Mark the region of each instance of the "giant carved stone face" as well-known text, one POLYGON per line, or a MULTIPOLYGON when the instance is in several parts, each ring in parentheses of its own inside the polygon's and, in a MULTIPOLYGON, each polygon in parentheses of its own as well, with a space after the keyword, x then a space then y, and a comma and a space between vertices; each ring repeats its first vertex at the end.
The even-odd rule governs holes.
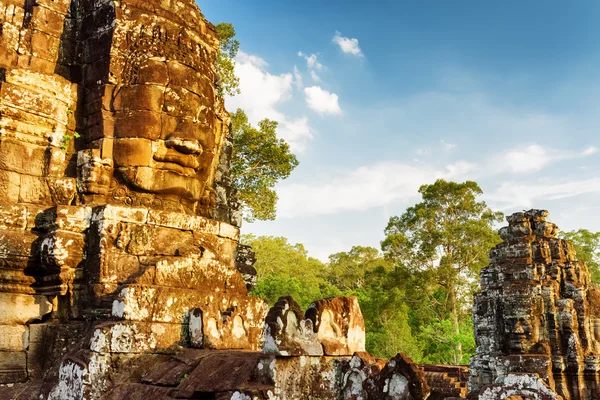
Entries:
POLYGON ((216 151, 213 110, 215 102, 213 87, 207 76, 177 60, 164 57, 149 57, 131 67, 130 81, 118 89, 114 97, 115 117, 115 138, 113 154, 115 171, 133 190, 156 194, 173 201, 196 202, 202 198, 209 177, 216 151))

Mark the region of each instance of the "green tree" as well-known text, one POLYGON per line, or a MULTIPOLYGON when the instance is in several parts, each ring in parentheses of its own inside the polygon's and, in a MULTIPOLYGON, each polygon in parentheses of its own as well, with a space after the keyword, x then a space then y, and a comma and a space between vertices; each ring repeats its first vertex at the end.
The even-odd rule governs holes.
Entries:
POLYGON ((600 284, 600 232, 594 233, 585 229, 578 229, 580 230, 561 233, 560 236, 573 244, 577 252, 578 259, 584 262, 589 268, 591 275, 591 279, 593 283, 600 284))
POLYGON ((234 39, 235 33, 234 26, 230 23, 223 22, 216 25, 216 30, 219 36, 220 42, 220 47, 217 56, 217 72, 220 77, 220 84, 218 87, 218 93, 222 96, 226 94, 233 96, 240 93, 239 84, 239 79, 235 74, 235 58, 239 49, 239 41, 234 39))
POLYGON ((290 295, 305 309, 313 302, 322 298, 342 295, 341 291, 324 280, 325 264, 319 260, 309 256, 306 250, 302 244, 290 244, 286 238, 280 237, 243 235, 243 243, 251 245, 256 255, 255 267, 257 271, 258 282, 256 288, 252 291, 252 295, 263 298, 271 305, 275 303, 280 296, 290 295))
POLYGON ((418 342, 417 336, 413 334, 410 324, 409 307, 406 301, 405 289, 401 286, 396 284, 394 277, 395 271, 389 271, 387 266, 380 265, 364 273, 363 284, 352 292, 358 299, 365 322, 366 336, 366 349, 373 355, 378 357, 391 358, 399 352, 404 352, 417 362, 422 360, 422 347, 418 342))
POLYGON ((298 164, 296 156, 290 152, 289 145, 282 139, 276 137, 277 122, 267 119, 260 121, 257 129, 248 122, 248 118, 243 110, 239 109, 232 116, 233 152, 231 164, 231 176, 233 185, 238 191, 238 197, 245 208, 245 220, 251 222, 256 219, 263 220, 274 220, 276 215, 276 204, 278 197, 273 188, 277 182, 288 177, 292 171, 298 164))
POLYGON ((339 288, 340 290, 348 292, 359 288, 363 286, 365 279, 365 274, 380 266, 387 270, 391 269, 392 263, 383 257, 379 250, 373 247, 353 246, 349 252, 341 252, 330 255, 329 258, 327 278, 329 282, 339 288))
POLYGON ((463 183, 449 182, 439 179, 434 184, 421 186, 419 192, 422 196, 422 201, 414 206, 407 209, 400 217, 396 216, 391 218, 385 230, 386 237, 382 243, 382 248, 387 257, 396 262, 399 268, 418 277, 419 292, 414 295, 426 298, 436 312, 434 321, 449 321, 455 341, 452 351, 452 362, 457 364, 465 360, 464 348, 466 343, 459 339, 465 337, 464 327, 466 320, 470 319, 471 296, 477 281, 477 275, 481 268, 487 264, 489 250, 501 240, 493 228, 494 223, 502 221, 502 214, 491 210, 484 202, 477 199, 483 192, 475 182, 469 181, 463 183))

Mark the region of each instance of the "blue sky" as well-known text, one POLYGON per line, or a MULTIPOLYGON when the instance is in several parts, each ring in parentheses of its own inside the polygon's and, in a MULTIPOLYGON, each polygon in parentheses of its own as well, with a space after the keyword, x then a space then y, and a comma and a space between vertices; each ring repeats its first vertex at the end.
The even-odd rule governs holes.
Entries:
POLYGON ((292 144, 301 164, 277 189, 280 197, 277 221, 245 224, 242 232, 287 237, 293 243, 302 242, 312 255, 325 260, 330 253, 349 250, 354 244, 378 247, 388 220, 419 200, 418 187, 441 178, 459 181, 476 180, 484 191, 484 198, 491 207, 508 213, 534 207, 549 209, 551 219, 565 230, 584 228, 600 232, 600 39, 600 2, 518 1, 487 2, 475 1, 404 1, 368 3, 345 1, 197 1, 202 11, 210 22, 233 22, 241 45, 236 68, 243 94, 225 100, 230 112, 241 106, 254 122, 266 117, 280 121, 279 134, 292 144))

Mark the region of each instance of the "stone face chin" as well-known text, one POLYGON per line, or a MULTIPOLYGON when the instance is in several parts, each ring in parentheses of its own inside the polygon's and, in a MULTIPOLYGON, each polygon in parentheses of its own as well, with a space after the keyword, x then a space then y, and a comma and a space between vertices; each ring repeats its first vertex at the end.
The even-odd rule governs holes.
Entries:
POLYGON ((187 176, 171 170, 158 169, 147 167, 133 167, 129 168, 119 168, 119 171, 127 184, 136 189, 142 192, 170 195, 195 201, 199 201, 203 192, 204 186, 196 176, 187 176))

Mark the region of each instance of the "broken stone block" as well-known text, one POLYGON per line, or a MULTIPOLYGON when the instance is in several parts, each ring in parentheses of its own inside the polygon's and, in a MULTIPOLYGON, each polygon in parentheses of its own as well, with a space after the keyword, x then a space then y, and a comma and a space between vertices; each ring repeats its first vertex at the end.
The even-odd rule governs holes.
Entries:
POLYGON ((29 322, 40 320, 46 315, 52 312, 53 306, 48 300, 46 296, 36 295, 30 295, 15 293, 0 293, 0 324, 7 325, 23 325, 29 322))
POLYGON ((319 356, 323 355, 323 347, 318 340, 317 335, 314 331, 312 320, 303 318, 303 313, 298 304, 294 301, 292 297, 281 297, 278 301, 269 311, 266 318, 265 335, 265 343, 263 347, 263 353, 274 354, 282 356, 295 356, 304 355, 319 356))
POLYGON ((346 400, 364 400, 369 399, 370 394, 373 390, 372 386, 373 382, 372 378, 378 375, 385 364, 385 360, 377 360, 366 352, 354 353, 350 360, 346 360, 340 361, 342 375, 340 385, 342 398, 346 400))
POLYGON ((380 373, 369 378, 368 382, 362 385, 367 387, 368 397, 370 399, 403 400, 410 400, 427 399, 430 393, 430 389, 425 377, 424 372, 415 365, 409 357, 400 353, 387 362, 385 366, 380 373))
POLYGON ((345 355, 350 356, 356 352, 361 352, 365 351, 365 330, 363 317, 356 297, 336 297, 320 300, 310 305, 305 314, 305 318, 311 320, 319 341, 323 346, 324 355, 345 355))
POLYGON ((503 384, 498 384, 486 386, 481 392, 478 399, 482 400, 527 399, 552 400, 563 400, 563 397, 558 394, 548 387, 548 385, 535 374, 509 374, 504 379, 503 384))
POLYGON ((89 348, 92 352, 99 353, 127 353, 131 354, 158 351, 167 353, 172 352, 179 346, 185 342, 185 337, 182 337, 182 327, 178 324, 154 323, 132 322, 124 321, 122 322, 109 322, 96 324, 93 329, 89 342, 89 348))

